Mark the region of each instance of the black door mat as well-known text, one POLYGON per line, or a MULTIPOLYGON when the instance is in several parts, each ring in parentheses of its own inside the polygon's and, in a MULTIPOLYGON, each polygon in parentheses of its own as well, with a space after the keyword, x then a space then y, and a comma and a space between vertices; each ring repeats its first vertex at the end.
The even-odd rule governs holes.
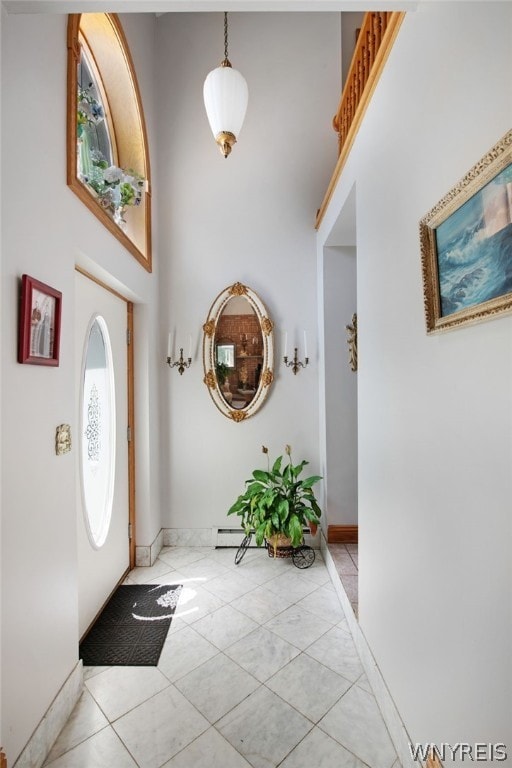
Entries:
POLYGON ((79 647, 79 656, 83 661, 84 666, 111 666, 120 665, 143 666, 156 666, 158 662, 182 589, 182 585, 153 585, 123 585, 118 587, 85 637, 79 647))

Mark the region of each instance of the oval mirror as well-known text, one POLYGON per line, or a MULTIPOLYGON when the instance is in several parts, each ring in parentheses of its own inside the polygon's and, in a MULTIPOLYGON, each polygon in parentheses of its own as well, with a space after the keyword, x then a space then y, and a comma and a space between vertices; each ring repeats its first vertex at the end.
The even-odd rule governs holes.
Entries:
POLYGON ((204 381, 215 404, 227 417, 239 422, 254 414, 263 403, 273 380, 273 323, 269 318, 265 307, 257 295, 245 285, 237 282, 220 293, 211 306, 207 320, 203 326, 203 358, 205 374, 204 381))

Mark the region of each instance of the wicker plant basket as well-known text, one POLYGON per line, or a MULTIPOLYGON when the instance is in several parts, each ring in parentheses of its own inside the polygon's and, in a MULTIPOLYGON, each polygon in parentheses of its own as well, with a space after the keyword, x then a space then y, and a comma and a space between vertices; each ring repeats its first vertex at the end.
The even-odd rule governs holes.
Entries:
POLYGON ((291 539, 281 534, 276 534, 267 540, 267 550, 269 557, 276 558, 284 558, 291 557, 294 548, 291 545, 291 539))

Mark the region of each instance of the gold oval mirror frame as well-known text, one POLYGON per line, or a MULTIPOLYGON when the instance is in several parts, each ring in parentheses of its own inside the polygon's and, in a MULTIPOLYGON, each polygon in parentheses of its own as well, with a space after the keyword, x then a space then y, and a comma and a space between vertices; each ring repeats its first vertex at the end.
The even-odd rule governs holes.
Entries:
POLYGON ((204 382, 217 408, 226 416, 236 422, 240 422, 255 414, 265 400, 273 380, 273 324, 262 301, 249 287, 237 282, 220 293, 213 302, 203 327, 203 344, 204 382))

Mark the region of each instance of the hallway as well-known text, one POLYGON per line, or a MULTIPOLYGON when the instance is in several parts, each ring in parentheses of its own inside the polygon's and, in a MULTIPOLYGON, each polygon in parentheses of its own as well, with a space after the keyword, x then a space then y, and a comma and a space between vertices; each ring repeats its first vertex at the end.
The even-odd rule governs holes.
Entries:
POLYGON ((362 668, 343 613, 319 551, 312 568, 300 571, 288 560, 273 560, 261 549, 249 549, 240 566, 234 566, 234 549, 165 547, 152 568, 135 568, 125 583, 183 584, 180 601, 157 667, 86 667, 84 693, 44 764, 53 768, 269 768, 276 765, 285 768, 400 768, 398 760, 362 668))

